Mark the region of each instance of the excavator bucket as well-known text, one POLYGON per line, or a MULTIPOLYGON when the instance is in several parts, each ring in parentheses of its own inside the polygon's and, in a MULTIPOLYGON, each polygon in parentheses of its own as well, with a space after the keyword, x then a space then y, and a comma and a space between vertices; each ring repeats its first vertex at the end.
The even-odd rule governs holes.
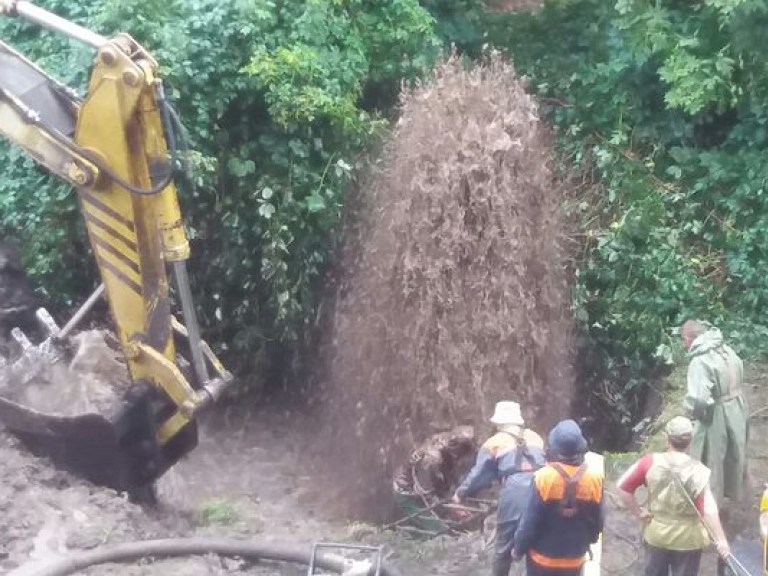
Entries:
MULTIPOLYGON (((145 383, 134 383, 129 380, 124 366, 112 358, 113 352, 107 345, 101 332, 92 330, 90 340, 78 340, 79 348, 73 353, 73 342, 56 344, 50 337, 35 347, 18 327, 10 331, 22 354, 11 364, 4 360, 0 385, 0 422, 26 445, 33 453, 50 458, 55 464, 95 483, 133 494, 142 494, 171 466, 197 445, 197 426, 193 420, 163 446, 158 443, 156 423, 168 417, 172 410, 157 388, 145 383), (92 379, 91 388, 99 393, 98 397, 89 397, 84 382, 93 376, 86 368, 74 369, 73 357, 93 369, 107 365, 106 371, 118 384, 92 379), (105 388, 111 388, 110 394, 102 393, 105 388)), ((47 325, 53 321, 43 309, 36 314, 45 331, 56 332, 59 327, 47 325)))
POLYGON ((165 446, 160 447, 156 441, 152 402, 153 390, 149 387, 129 402, 124 402, 110 415, 91 413, 64 416, 39 411, 4 397, 0 397, 0 421, 34 453, 51 459, 55 464, 95 483, 130 493, 138 493, 149 486, 183 455, 193 449, 197 443, 197 426, 191 422, 165 446))

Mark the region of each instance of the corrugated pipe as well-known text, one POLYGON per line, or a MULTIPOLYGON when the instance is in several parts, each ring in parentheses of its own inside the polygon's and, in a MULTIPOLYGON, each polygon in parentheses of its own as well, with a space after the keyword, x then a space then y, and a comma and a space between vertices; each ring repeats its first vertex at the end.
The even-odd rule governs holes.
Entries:
MULTIPOLYGON (((175 538, 134 542, 114 545, 55 557, 26 564, 13 570, 6 576, 67 576, 89 567, 107 563, 123 563, 130 562, 146 557, 172 557, 213 554, 229 557, 239 557, 251 560, 268 560, 298 564, 309 565, 311 561, 312 551, 303 546, 285 544, 265 543, 243 540, 211 538, 175 538)), ((335 554, 317 553, 314 566, 347 576, 375 576, 377 567, 370 562, 349 560, 335 554)), ((378 573, 382 576, 402 576, 394 567, 382 564, 378 573)))

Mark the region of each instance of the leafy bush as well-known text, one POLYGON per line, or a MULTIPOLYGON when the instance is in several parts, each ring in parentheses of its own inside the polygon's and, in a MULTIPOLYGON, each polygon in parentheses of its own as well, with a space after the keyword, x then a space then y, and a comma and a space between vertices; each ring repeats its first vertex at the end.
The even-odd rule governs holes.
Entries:
POLYGON ((486 30, 484 19, 486 4, 486 0, 421 0, 420 4, 432 14, 436 23, 435 30, 445 45, 454 45, 461 48, 464 53, 477 57, 482 54, 482 46, 485 40, 486 30))
POLYGON ((766 200, 766 77, 761 36, 766 11, 759 2, 705 2, 701 7, 665 1, 620 0, 615 6, 594 0, 548 1, 538 12, 487 16, 491 42, 508 50, 545 105, 557 129, 559 148, 566 165, 580 168, 586 183, 565 199, 583 234, 574 285, 573 310, 587 338, 589 354, 583 355, 591 411, 607 422, 630 424, 641 410, 646 385, 670 359, 669 329, 689 316, 701 316, 721 324, 740 348, 751 354, 764 352, 765 322, 760 311, 766 302, 764 237, 768 231, 768 204, 766 200))
MULTIPOLYGON (((182 200, 192 238, 192 272, 204 326, 220 330, 211 339, 226 342, 247 363, 255 361, 256 352, 264 342, 292 342, 299 338, 312 316, 316 302, 312 288, 330 255, 331 233, 338 222, 345 189, 355 166, 355 156, 371 142, 382 125, 376 109, 363 107, 364 102, 386 105, 386 99, 366 101, 367 90, 394 93, 400 81, 422 71, 436 51, 431 17, 413 0, 369 4, 360 0, 342 3, 325 0, 274 2, 187 0, 125 2, 100 0, 85 7, 59 0, 46 0, 41 5, 102 33, 128 31, 157 56, 190 135, 197 171, 195 191, 185 189, 182 200)), ((5 235, 21 238, 33 277, 63 308, 92 284, 93 269, 87 278, 80 273, 83 238, 72 193, 45 175, 18 152, 3 144, 0 153, 6 171, 0 189, 0 217, 5 235)), ((5 38, 56 76, 84 87, 90 52, 23 22, 2 20, 0 30, 5 38)))

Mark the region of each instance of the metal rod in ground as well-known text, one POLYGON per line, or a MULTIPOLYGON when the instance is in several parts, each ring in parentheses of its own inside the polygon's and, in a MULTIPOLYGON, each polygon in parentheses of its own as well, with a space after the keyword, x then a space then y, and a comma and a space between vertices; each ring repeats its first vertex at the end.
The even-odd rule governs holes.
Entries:
POLYGON ((446 509, 468 511, 466 512, 483 513, 490 513, 490 511, 486 509, 479 508, 462 505, 456 504, 447 503, 443 505, 446 509))
POLYGON ((429 506, 420 509, 415 512, 404 517, 392 523, 388 524, 383 527, 384 530, 396 527, 397 526, 426 512, 432 511, 439 506, 445 504, 445 501, 439 501, 429 506))

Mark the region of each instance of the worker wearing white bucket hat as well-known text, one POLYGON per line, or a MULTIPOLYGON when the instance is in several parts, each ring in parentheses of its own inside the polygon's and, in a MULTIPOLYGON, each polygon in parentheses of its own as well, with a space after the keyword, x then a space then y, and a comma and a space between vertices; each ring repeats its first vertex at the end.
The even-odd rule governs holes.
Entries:
POLYGON ((498 426, 504 426, 508 425, 523 426, 525 422, 522 416, 520 405, 516 402, 508 401, 501 401, 496 404, 494 412, 490 420, 490 422, 498 426))
POLYGON ((490 421, 498 431, 487 440, 479 450, 475 465, 455 493, 454 501, 459 502, 490 486, 496 481, 502 484, 497 515, 497 530, 492 572, 493 576, 508 576, 512 561, 513 538, 529 493, 534 471, 545 464, 544 444, 542 438, 534 432, 524 428, 525 422, 519 402, 500 401, 496 405, 490 421))

